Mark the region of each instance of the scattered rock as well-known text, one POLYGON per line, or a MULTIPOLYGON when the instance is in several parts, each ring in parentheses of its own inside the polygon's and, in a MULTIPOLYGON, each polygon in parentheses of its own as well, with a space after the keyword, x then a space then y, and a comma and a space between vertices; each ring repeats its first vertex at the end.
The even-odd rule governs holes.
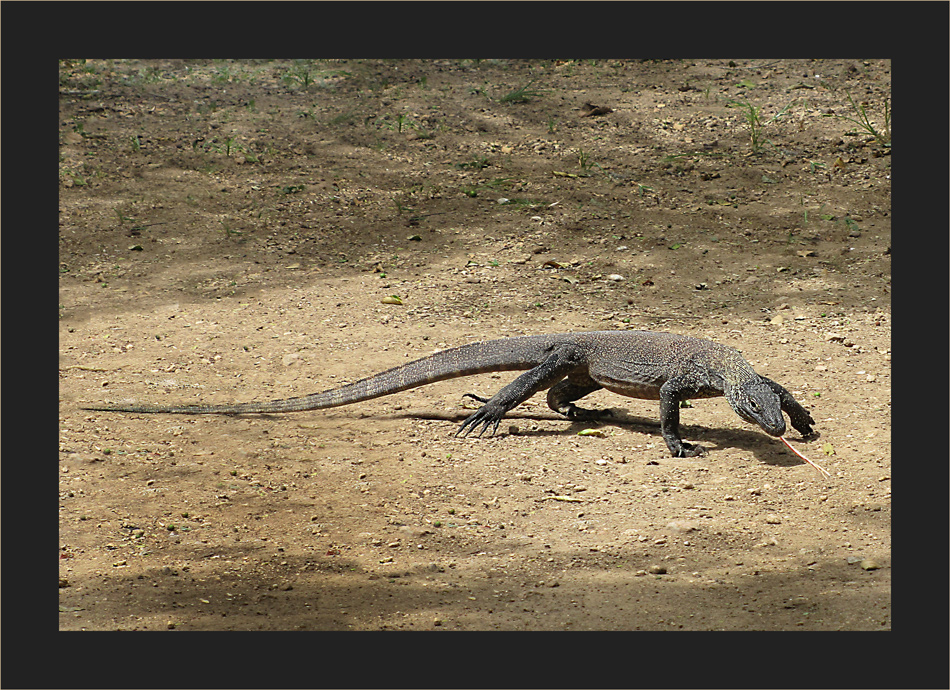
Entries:
POLYGON ((699 530, 698 522, 687 520, 674 520, 667 523, 666 527, 678 533, 687 533, 699 530))

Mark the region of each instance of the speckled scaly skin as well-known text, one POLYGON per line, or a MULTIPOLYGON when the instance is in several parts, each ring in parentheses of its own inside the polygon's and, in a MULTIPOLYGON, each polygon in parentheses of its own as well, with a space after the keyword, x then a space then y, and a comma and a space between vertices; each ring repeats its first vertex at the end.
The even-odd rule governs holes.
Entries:
POLYGON ((443 380, 487 372, 526 370, 463 422, 456 435, 494 433, 506 413, 539 391, 546 390, 549 407, 571 419, 594 418, 598 413, 575 406, 572 402, 601 388, 629 397, 660 400, 661 434, 675 458, 705 454, 703 447, 682 441, 679 431, 679 404, 687 399, 724 396, 740 418, 759 426, 770 435, 781 436, 787 427, 782 412, 788 413, 792 426, 805 437, 812 436, 813 418, 782 385, 756 373, 737 350, 712 341, 674 334, 643 331, 601 331, 514 337, 473 343, 446 350, 334 389, 305 396, 267 402, 214 405, 103 405, 82 408, 89 410, 138 413, 227 414, 277 413, 321 409, 360 402, 443 380))

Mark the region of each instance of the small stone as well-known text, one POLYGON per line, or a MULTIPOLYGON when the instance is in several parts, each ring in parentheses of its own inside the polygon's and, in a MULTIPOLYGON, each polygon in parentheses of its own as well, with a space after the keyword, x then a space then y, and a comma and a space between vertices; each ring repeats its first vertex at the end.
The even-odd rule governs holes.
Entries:
POLYGON ((674 520, 665 525, 670 529, 679 533, 687 533, 699 530, 699 527, 695 522, 686 520, 674 520))
POLYGON ((666 567, 659 565, 651 565, 648 569, 649 574, 658 575, 666 574, 667 572, 666 567))
POLYGON ((775 514, 767 514, 764 521, 768 524, 781 524, 781 519, 775 514))
POLYGON ((863 570, 867 571, 879 569, 880 566, 875 560, 867 558, 860 561, 860 566, 863 570))

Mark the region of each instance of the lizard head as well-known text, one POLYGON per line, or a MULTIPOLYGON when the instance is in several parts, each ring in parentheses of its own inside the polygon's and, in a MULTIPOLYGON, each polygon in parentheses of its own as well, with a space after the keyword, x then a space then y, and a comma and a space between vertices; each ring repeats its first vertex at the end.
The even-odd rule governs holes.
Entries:
POLYGON ((743 419, 751 423, 756 424, 769 434, 777 437, 783 435, 786 430, 786 425, 778 395, 767 385, 760 381, 748 381, 731 388, 726 395, 728 401, 736 413, 743 419))

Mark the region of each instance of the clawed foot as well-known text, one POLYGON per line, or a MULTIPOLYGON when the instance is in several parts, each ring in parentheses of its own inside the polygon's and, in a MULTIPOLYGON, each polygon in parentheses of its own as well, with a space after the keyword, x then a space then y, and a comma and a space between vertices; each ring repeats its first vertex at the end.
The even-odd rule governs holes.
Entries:
POLYGON ((568 418, 573 420, 590 421, 601 420, 607 418, 612 418, 614 415, 613 411, 609 409, 593 410, 579 407, 571 403, 563 403, 556 411, 568 418))
POLYGON ((816 422, 808 411, 800 407, 796 409, 789 410, 789 417, 792 427, 801 434, 804 440, 812 440, 821 435, 812 429, 816 422))
MULTIPOLYGON (((493 406, 490 402, 486 402, 486 404, 465 420, 460 426, 455 435, 465 437, 469 436, 473 431, 477 431, 476 436, 481 437, 486 431, 490 431, 489 435, 494 435, 497 431, 498 426, 506 411, 501 408, 493 406)), ((466 394, 480 401, 481 399, 471 394, 466 394)))
POLYGON ((698 457, 706 455, 707 452, 704 447, 697 444, 692 444, 684 442, 680 442, 677 446, 669 446, 674 458, 675 457, 698 457))

